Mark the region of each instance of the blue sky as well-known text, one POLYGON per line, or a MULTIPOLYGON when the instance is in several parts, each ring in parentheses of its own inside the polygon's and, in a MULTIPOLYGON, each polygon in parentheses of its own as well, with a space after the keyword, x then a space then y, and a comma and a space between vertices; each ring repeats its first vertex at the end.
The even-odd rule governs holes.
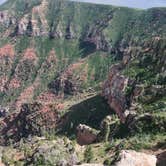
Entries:
MULTIPOLYGON (((166 7, 166 0, 72 0, 75 1, 89 2, 96 3, 105 4, 109 4, 119 6, 125 6, 137 8, 143 8, 158 7, 166 7)), ((1 4, 7 0, 0 0, 0 4, 1 4)))
POLYGON ((7 0, 0 0, 0 4, 1 4, 7 0))
POLYGON ((166 0, 72 0, 75 1, 89 2, 96 3, 105 4, 109 4, 119 6, 125 6, 137 8, 141 8, 146 9, 144 8, 159 7, 166 7, 166 0))

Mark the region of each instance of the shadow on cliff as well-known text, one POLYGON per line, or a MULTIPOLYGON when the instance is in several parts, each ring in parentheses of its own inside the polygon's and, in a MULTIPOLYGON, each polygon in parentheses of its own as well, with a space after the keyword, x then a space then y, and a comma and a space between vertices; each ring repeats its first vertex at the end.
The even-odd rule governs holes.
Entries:
POLYGON ((62 127, 62 133, 69 136, 74 136, 76 132, 76 129, 79 124, 85 124, 96 129, 99 129, 101 121, 108 115, 111 114, 111 111, 108 104, 107 103, 100 95, 97 95, 95 96, 77 104, 69 108, 69 112, 65 114, 63 118, 65 122, 62 127))
POLYGON ((157 166, 165 166, 166 162, 166 151, 163 152, 157 155, 157 166))
POLYGON ((84 58, 90 54, 94 53, 96 50, 96 45, 94 43, 86 41, 80 41, 79 48, 81 51, 82 49, 82 58, 84 58))

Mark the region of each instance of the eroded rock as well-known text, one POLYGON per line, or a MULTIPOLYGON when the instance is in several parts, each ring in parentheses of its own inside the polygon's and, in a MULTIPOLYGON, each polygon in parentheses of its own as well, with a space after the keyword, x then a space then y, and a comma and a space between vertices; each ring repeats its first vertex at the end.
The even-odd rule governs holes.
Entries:
POLYGON ((126 117, 124 113, 126 109, 128 109, 130 105, 131 101, 131 97, 132 97, 130 93, 129 88, 132 88, 133 84, 133 81, 132 81, 127 77, 120 74, 120 70, 122 69, 122 65, 120 64, 116 64, 118 65, 114 65, 110 70, 109 76, 107 80, 104 84, 103 89, 103 96, 107 99, 110 106, 117 114, 123 123, 125 122, 126 117))

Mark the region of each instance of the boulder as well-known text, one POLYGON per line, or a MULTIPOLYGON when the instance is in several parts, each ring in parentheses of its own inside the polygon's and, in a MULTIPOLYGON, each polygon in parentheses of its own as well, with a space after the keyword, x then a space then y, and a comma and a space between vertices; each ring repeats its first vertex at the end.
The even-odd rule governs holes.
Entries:
POLYGON ((77 127, 77 142, 81 145, 88 145, 96 141, 97 140, 97 136, 99 132, 97 130, 93 129, 88 126, 81 124, 77 127))
POLYGON ((156 156, 143 153, 138 152, 131 150, 122 150, 119 155, 118 160, 114 165, 115 166, 156 166, 157 159, 156 156))

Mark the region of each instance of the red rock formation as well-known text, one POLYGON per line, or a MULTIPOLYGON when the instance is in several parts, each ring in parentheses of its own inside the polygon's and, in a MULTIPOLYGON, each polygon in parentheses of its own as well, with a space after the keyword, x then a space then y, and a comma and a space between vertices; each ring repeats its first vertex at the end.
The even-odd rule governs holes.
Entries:
POLYGON ((47 91, 42 93, 37 97, 37 101, 41 102, 42 103, 51 103, 55 102, 55 101, 57 98, 57 96, 53 93, 49 91, 47 91))
POLYGON ((104 83, 103 88, 103 96, 107 99, 110 106, 117 114, 123 123, 124 121, 125 123, 125 116, 124 111, 127 109, 128 105, 128 101, 129 103, 126 93, 126 89, 131 83, 128 77, 126 77, 120 74, 121 66, 121 64, 117 64, 119 65, 114 65, 110 70, 110 72, 107 81, 104 83))
POLYGON ((33 48, 29 48, 27 49, 26 49, 23 56, 23 60, 25 60, 28 59, 26 60, 37 61, 38 59, 38 58, 36 54, 34 49, 33 48))
POLYGON ((0 57, 8 57, 13 58, 15 54, 14 47, 12 45, 8 44, 4 45, 1 49, 0 47, 0 57))
POLYGON ((68 66, 66 70, 56 79, 49 84, 49 89, 55 93, 58 97, 59 98, 63 99, 65 95, 72 95, 78 93, 81 88, 81 85, 87 81, 88 77, 88 67, 84 60, 81 60, 77 62, 68 66))
POLYGON ((17 142, 20 138, 28 136, 29 134, 36 135, 42 135, 46 132, 50 131, 55 130, 56 127, 59 121, 59 115, 56 110, 56 108, 52 105, 44 105, 36 103, 32 104, 25 104, 22 106, 20 111, 12 113, 9 115, 5 117, 0 120, 0 144, 4 144, 8 143, 9 139, 11 139, 17 142))
POLYGON ((21 84, 20 82, 21 81, 15 78, 13 78, 10 82, 8 86, 9 89, 15 89, 19 88, 21 84))
MULTIPOLYGON (((54 107, 53 107, 49 105, 37 105, 40 107, 37 109, 31 108, 33 109, 29 111, 31 111, 26 117, 27 124, 29 127, 30 132, 34 134, 44 134, 44 133, 49 131, 50 130, 55 130, 57 124, 59 119, 59 116, 54 107)), ((34 107, 35 105, 36 104, 32 104, 31 107, 34 107)))
POLYGON ((20 109, 22 104, 24 103, 31 102, 31 101, 33 97, 33 93, 35 88, 32 84, 32 86, 30 86, 23 91, 18 98, 15 104, 17 109, 20 109))
POLYGON ((48 57, 43 63, 39 71, 38 70, 38 74, 39 76, 43 74, 43 73, 46 74, 48 74, 51 70, 53 74, 54 70, 56 73, 57 68, 57 64, 58 60, 56 56, 56 54, 54 50, 51 50, 48 57))
POLYGON ((14 139, 15 139, 20 136, 18 135, 22 133, 19 133, 20 130, 21 132, 21 126, 20 126, 17 124, 19 120, 21 121, 23 120, 19 118, 21 118, 21 114, 17 113, 13 113, 8 116, 0 120, 0 144, 6 144, 8 140, 12 137, 14 139))

